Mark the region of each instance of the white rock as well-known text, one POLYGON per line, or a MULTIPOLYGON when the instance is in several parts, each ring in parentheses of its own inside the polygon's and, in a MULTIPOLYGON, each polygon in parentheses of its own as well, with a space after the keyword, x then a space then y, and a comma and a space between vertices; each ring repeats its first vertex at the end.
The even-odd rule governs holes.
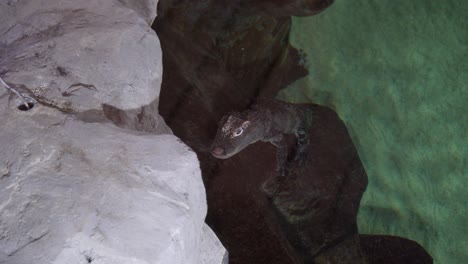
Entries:
MULTIPOLYGON (((86 123, 42 106, 37 106, 26 112, 21 112, 13 106, 3 111, 0 119, 2 123, 0 140, 1 150, 0 163, 5 169, 0 184, 0 263, 52 263, 83 263, 87 255, 104 263, 152 263, 199 263, 197 259, 206 207, 205 195, 196 154, 172 135, 152 135, 120 129, 110 124, 86 123)), ((4 106, 8 103, 5 96, 0 103, 4 106)))
POLYGON ((202 240, 200 244, 200 251, 203 252, 200 256, 201 257, 200 262, 202 264, 210 264, 215 263, 228 264, 228 253, 225 249, 212 230, 206 225, 204 225, 203 230, 202 240))
POLYGON ((0 6, 0 51, 0 74, 7 80, 14 80, 39 97, 44 97, 62 108, 69 108, 79 112, 90 110, 102 110, 102 104, 108 104, 120 109, 133 109, 149 104, 158 98, 162 75, 161 51, 159 41, 155 33, 138 13, 117 1, 65 1, 31 0, 29 1, 1 1, 0 6))
POLYGON ((13 0, 0 2, 0 76, 16 89, 37 98, 38 102, 30 111, 19 111, 16 107, 16 99, 0 86, 0 264, 8 264, 139 263, 177 264, 182 263, 226 263, 226 251, 204 222, 206 211, 205 192, 196 155, 173 135, 163 135, 169 131, 156 111, 161 80, 161 53, 157 37, 147 24, 154 19, 156 1, 88 1, 13 0), (122 111, 116 117, 124 117, 119 125, 128 129, 119 128, 106 120, 103 105, 122 111), (149 124, 134 124, 135 114, 147 111, 149 124), (139 132, 129 129, 141 129, 152 133, 139 132))

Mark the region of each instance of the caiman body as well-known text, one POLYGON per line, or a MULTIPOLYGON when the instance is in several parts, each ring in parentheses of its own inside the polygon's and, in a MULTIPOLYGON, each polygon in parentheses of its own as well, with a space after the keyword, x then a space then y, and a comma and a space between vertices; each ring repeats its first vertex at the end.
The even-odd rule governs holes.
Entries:
POLYGON ((304 104, 294 104, 272 99, 261 99, 249 109, 241 113, 237 112, 233 112, 223 116, 219 124, 216 136, 211 148, 211 152, 214 157, 221 159, 227 159, 238 153, 249 145, 259 141, 269 142, 277 147, 277 169, 281 175, 287 174, 286 167, 288 150, 286 141, 284 135, 289 134, 294 134, 297 138, 297 145, 296 154, 293 160, 300 160, 304 157, 306 149, 309 143, 308 134, 309 129, 312 123, 312 114, 310 105, 304 104))

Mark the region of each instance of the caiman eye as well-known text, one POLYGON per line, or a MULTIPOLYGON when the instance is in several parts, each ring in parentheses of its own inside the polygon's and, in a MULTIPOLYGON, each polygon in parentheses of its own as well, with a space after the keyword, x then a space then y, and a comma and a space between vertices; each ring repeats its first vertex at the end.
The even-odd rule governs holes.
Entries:
POLYGON ((243 132, 243 128, 238 128, 234 131, 233 136, 236 137, 242 134, 243 132))

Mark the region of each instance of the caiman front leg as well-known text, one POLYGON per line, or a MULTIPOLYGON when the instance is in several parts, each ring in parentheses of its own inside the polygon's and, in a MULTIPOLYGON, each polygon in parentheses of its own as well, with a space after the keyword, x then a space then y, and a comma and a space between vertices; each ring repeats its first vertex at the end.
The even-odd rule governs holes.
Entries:
POLYGON ((308 149, 310 144, 310 140, 309 136, 311 124, 311 118, 312 114, 308 112, 305 116, 304 120, 302 122, 299 126, 295 134, 297 141, 296 150, 295 154, 294 161, 299 163, 300 166, 303 166, 308 157, 308 149))
POLYGON ((280 135, 269 140, 273 145, 277 147, 276 160, 277 164, 276 165, 276 170, 278 174, 279 175, 283 177, 288 175, 288 164, 287 159, 288 153, 287 142, 286 138, 281 135, 280 135))

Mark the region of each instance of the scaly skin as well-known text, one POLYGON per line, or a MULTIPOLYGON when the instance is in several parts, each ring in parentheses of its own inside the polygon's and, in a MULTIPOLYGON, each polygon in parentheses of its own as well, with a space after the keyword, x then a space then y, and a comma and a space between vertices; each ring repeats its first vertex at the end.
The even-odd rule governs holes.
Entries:
POLYGON ((260 99, 252 108, 241 113, 234 112, 224 116, 219 123, 218 130, 210 151, 214 157, 221 159, 227 159, 238 153, 249 145, 259 141, 269 142, 277 147, 277 171, 282 176, 287 175, 287 146, 284 135, 287 134, 294 134, 297 138, 297 148, 294 160, 302 161, 309 142, 308 135, 309 129, 312 123, 312 114, 309 105, 303 104, 293 104, 271 99, 260 99))

